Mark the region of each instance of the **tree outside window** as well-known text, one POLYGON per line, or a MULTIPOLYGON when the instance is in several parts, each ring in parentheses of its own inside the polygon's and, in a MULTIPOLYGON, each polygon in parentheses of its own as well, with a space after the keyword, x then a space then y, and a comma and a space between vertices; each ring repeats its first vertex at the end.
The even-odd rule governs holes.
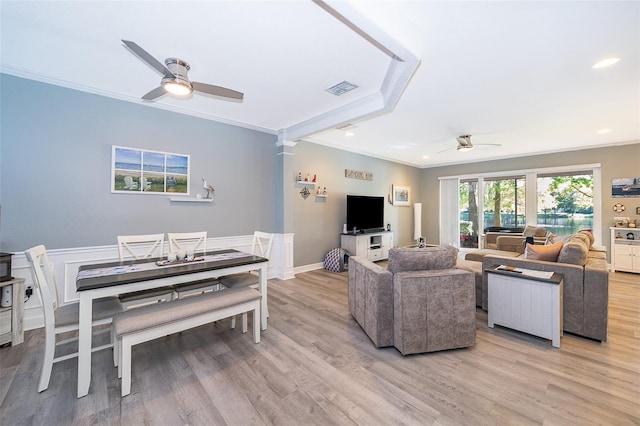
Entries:
POLYGON ((579 172, 571 174, 555 175, 539 175, 537 179, 537 224, 546 227, 549 231, 559 235, 572 234, 582 229, 593 229, 593 176, 591 172, 579 172))

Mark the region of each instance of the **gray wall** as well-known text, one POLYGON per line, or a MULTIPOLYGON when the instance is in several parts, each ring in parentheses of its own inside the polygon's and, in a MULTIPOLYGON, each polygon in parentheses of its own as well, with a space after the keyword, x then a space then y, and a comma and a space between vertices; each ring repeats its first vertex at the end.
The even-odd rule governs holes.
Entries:
MULTIPOLYGON (((346 195, 388 196, 392 184, 408 185, 412 187, 412 202, 420 202, 421 186, 421 169, 305 142, 300 142, 294 148, 294 174, 285 186, 285 190, 295 192, 294 199, 294 266, 300 266, 322 262, 327 251, 340 245, 340 234, 346 221, 346 195), (313 195, 304 200, 299 193, 303 186, 295 183, 295 175, 301 171, 304 177, 308 173, 317 175, 319 185, 327 187, 328 195, 327 199, 317 198, 313 195), (373 173, 373 181, 345 178, 345 169, 364 171, 373 173)), ((394 232, 394 245, 407 245, 413 243, 413 208, 393 206, 385 202, 384 220, 394 232)))
MULTIPOLYGON (((610 206, 622 201, 631 217, 640 205, 640 198, 611 198, 609 187, 612 177, 640 176, 640 142, 629 145, 425 169, 416 168, 304 142, 292 148, 294 175, 278 177, 276 136, 202 119, 0 74, 0 209, 0 251, 19 251, 42 242, 50 248, 78 247, 115 244, 115 235, 163 232, 179 232, 206 229, 210 236, 247 235, 258 229, 277 232, 277 212, 288 218, 283 209, 293 209, 293 228, 288 222, 286 227, 294 231, 294 267, 321 262, 328 250, 339 245, 342 226, 346 219, 346 194, 388 196, 392 183, 412 186, 412 202, 423 202, 422 230, 429 243, 439 242, 438 215, 438 177, 443 176, 594 163, 602 163, 603 193, 602 234, 608 247, 608 230, 614 215, 610 206), (191 155, 192 196, 201 191, 200 178, 204 177, 217 188, 213 204, 170 203, 166 195, 110 194, 110 155, 113 144, 191 155), (327 187, 329 198, 303 200, 294 179, 297 172, 317 174, 320 185, 327 187), (344 178, 345 168, 373 173, 373 182, 344 178), (284 191, 291 191, 293 203, 282 202, 284 191)), ((409 207, 397 207, 385 204, 385 222, 392 225, 395 246, 413 244, 413 210, 409 207)))
POLYGON ((636 208, 640 206, 640 197, 616 198, 611 197, 611 184, 612 178, 640 176, 640 142, 632 144, 602 148, 580 150, 558 153, 476 163, 471 163, 452 166, 424 169, 422 176, 422 196, 424 200, 433 199, 433 203, 423 203, 423 219, 428 219, 426 223, 427 243, 438 243, 439 239, 438 214, 438 200, 439 188, 438 177, 515 170, 600 163, 602 167, 602 221, 600 225, 602 230, 603 244, 607 246, 610 255, 609 227, 613 225, 613 217, 621 215, 613 213, 612 206, 616 203, 623 203, 626 207, 625 215, 640 220, 640 215, 635 215, 636 208))
POLYGON ((210 236, 247 235, 258 229, 272 232, 276 230, 276 202, 274 198, 276 182, 276 136, 145 106, 0 74, 1 105, 0 174, 0 251, 20 251, 42 242, 50 249, 115 244, 115 235, 207 230, 210 236), (202 176, 216 188, 214 203, 170 203, 167 195, 110 194, 111 145, 118 145, 191 155, 191 196, 202 192, 202 176))

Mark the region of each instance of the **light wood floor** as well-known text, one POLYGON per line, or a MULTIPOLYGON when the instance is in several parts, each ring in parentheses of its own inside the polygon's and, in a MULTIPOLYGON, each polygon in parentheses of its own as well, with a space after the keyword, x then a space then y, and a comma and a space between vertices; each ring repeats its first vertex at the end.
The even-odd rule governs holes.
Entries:
POLYGON ((347 276, 321 270, 300 274, 294 280, 270 281, 269 296, 270 313, 269 328, 258 345, 252 343, 250 335, 230 330, 228 320, 134 347, 132 394, 121 399, 119 384, 109 350, 93 355, 93 382, 88 396, 76 400, 76 359, 54 365, 50 388, 41 394, 36 391, 42 359, 43 330, 27 331, 24 344, 0 350, 0 425, 58 425, 67 424, 238 425, 269 424, 292 425, 377 425, 381 424, 432 425, 587 425, 591 424, 640 425, 640 275, 610 273, 609 340, 603 344, 569 335, 562 337, 560 349, 552 348, 548 341, 501 328, 488 329, 486 312, 477 310, 477 343, 473 348, 402 357, 394 348, 376 349, 347 311, 347 276))

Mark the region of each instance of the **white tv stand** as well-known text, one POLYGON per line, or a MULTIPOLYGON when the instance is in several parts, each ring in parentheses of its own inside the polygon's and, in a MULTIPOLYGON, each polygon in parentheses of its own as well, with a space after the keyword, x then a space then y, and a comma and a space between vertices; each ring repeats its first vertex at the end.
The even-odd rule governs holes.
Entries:
POLYGON ((341 234, 341 248, 345 250, 352 256, 356 256, 365 257, 372 261, 376 261, 388 259, 389 255, 389 249, 393 247, 393 231, 380 231, 382 232, 359 233, 355 235, 351 234, 341 234))

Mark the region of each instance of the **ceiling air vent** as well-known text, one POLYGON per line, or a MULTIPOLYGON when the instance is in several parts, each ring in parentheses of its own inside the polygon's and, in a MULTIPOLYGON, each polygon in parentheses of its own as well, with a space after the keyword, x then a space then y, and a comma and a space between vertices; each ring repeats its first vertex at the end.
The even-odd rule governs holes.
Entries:
POLYGON ((350 83, 346 81, 343 81, 327 89, 326 90, 330 93, 335 94, 333 95, 339 96, 352 90, 357 88, 358 86, 354 84, 350 83))

